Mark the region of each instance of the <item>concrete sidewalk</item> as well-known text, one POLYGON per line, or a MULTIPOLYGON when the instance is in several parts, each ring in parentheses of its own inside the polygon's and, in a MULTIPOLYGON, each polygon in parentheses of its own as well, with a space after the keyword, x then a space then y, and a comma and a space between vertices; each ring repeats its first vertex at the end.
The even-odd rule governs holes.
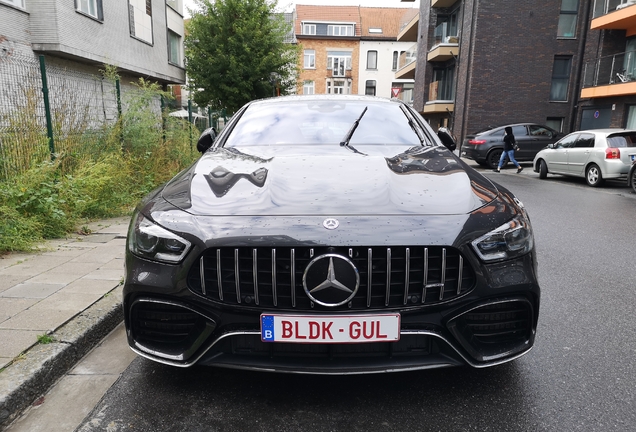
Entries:
POLYGON ((74 235, 64 239, 48 241, 41 245, 37 253, 15 253, 0 257, 0 429, 4 427, 42 394, 118 324, 122 321, 121 289, 124 273, 125 239, 130 218, 124 217, 87 224, 89 235, 74 235), (46 335, 52 339, 49 343, 40 343, 37 338, 46 335))

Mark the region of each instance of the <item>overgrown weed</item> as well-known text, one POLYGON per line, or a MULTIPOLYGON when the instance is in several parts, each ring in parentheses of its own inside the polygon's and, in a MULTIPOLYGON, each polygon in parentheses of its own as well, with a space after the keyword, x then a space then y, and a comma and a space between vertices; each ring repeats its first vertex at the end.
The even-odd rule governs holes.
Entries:
MULTIPOLYGON (((55 115, 56 135, 60 137, 59 151, 52 162, 45 150, 38 158, 40 162, 0 183, 0 252, 31 250, 35 244, 43 239, 64 237, 86 221, 129 214, 141 197, 192 163, 199 155, 191 148, 189 124, 185 121, 168 116, 156 109, 158 97, 169 97, 155 84, 140 80, 134 95, 125 100, 126 110, 117 122, 92 128, 82 112, 71 118, 60 112, 55 115)), ((28 131, 30 126, 36 127, 36 116, 32 116, 33 125, 23 124, 27 117, 21 115, 19 122, 28 131)), ((115 75, 112 69, 106 69, 105 74, 109 80, 115 75)), ((70 110, 70 104, 60 104, 58 110, 70 110)), ((4 141, 5 151, 10 143, 4 141)), ((198 131, 194 131, 193 136, 198 136, 198 131)))

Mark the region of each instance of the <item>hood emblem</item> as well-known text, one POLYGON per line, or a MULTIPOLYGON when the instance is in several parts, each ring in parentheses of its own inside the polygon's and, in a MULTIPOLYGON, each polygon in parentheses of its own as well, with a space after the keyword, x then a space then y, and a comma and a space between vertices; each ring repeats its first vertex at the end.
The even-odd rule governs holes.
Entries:
POLYGON ((326 254, 315 258, 308 265, 305 270, 303 277, 303 286, 306 293, 309 298, 316 303, 328 307, 336 307, 347 303, 355 296, 359 288, 360 280, 359 272, 353 263, 346 257, 336 254, 326 254))
POLYGON ((339 222, 337 219, 333 218, 328 218, 323 221, 323 226, 327 229, 332 230, 338 228, 339 224, 339 222))

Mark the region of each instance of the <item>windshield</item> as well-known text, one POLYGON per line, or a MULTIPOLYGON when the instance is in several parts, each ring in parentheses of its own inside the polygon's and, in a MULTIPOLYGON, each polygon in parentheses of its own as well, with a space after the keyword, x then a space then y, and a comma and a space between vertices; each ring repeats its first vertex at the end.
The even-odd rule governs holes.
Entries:
POLYGON ((422 144, 420 140, 397 103, 370 103, 366 101, 319 100, 297 100, 285 102, 254 104, 248 107, 226 140, 225 147, 262 145, 297 144, 340 144, 346 136, 362 112, 367 108, 366 112, 355 129, 348 144, 355 145, 371 144, 386 145, 404 144, 410 146, 422 144))

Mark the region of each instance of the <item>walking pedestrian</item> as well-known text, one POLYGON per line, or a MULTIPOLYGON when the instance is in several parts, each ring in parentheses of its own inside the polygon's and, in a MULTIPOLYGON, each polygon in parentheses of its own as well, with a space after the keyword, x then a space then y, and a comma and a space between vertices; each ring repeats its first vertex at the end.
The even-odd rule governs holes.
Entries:
POLYGON ((511 162, 514 163, 517 168, 517 173, 520 173, 523 169, 514 157, 515 150, 518 149, 514 135, 510 126, 506 126, 505 129, 505 134, 503 139, 504 143, 504 148, 500 158, 496 172, 500 172, 501 168, 503 165, 506 157, 508 157, 511 162))

